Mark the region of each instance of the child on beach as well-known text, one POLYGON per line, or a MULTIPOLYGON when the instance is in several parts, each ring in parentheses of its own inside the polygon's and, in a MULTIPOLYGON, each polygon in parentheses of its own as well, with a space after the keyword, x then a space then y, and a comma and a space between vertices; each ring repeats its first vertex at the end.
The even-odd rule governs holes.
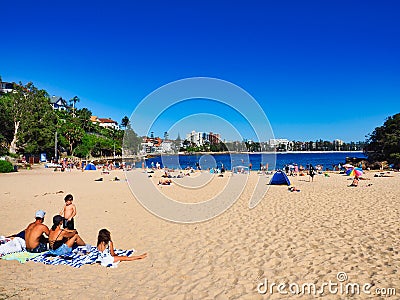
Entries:
POLYGON ((137 256, 119 256, 115 255, 113 243, 111 239, 111 233, 106 229, 101 229, 98 234, 97 247, 100 253, 98 259, 103 266, 108 266, 112 265, 117 262, 124 261, 130 261, 142 259, 147 257, 147 253, 137 256))
POLYGON ((60 210, 60 215, 64 217, 63 226, 64 228, 68 228, 70 230, 74 230, 74 218, 76 214, 76 206, 72 203, 73 199, 73 195, 69 194, 64 197, 65 204, 61 211, 60 210))

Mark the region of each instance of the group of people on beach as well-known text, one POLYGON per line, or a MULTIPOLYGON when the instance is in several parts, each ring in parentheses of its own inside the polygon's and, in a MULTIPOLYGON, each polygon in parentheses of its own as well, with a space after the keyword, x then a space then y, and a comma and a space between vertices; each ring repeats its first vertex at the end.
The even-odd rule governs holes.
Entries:
MULTIPOLYGON (((9 237, 12 238, 17 237, 25 240, 26 250, 32 253, 41 253, 49 250, 51 255, 64 256, 70 254, 78 246, 86 246, 87 252, 91 251, 91 245, 85 243, 75 228, 74 219, 77 212, 76 207, 73 203, 73 196, 69 194, 64 197, 65 203, 59 214, 53 217, 53 224, 50 229, 44 224, 44 221, 46 212, 42 210, 35 211, 35 221, 29 224, 26 229, 17 234, 9 237)), ((137 256, 119 256, 114 253, 114 246, 111 237, 111 233, 106 229, 101 229, 98 234, 97 241, 97 249, 99 252, 99 260, 102 265, 107 265, 121 261, 130 261, 145 258, 147 253, 137 256)))
MULTIPOLYGON (((65 172, 69 172, 74 169, 84 171, 86 166, 85 161, 81 161, 77 159, 63 158, 65 159, 63 159, 59 161, 52 161, 53 164, 57 164, 53 171, 58 171, 59 168, 61 172, 67 171, 65 172)), ((108 171, 120 169, 125 170, 131 170, 132 166, 130 164, 126 164, 125 162, 120 163, 111 161, 107 161, 103 164, 101 164, 101 168, 103 172, 108 171)))

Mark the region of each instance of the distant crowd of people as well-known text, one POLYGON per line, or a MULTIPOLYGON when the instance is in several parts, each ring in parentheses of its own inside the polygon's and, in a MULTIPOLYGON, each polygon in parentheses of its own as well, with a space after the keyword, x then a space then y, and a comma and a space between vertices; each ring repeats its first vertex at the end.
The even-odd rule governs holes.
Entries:
MULTIPOLYGON (((85 161, 82 161, 78 159, 64 158, 56 161, 52 161, 53 165, 57 165, 54 167, 54 171, 58 171, 60 169, 61 172, 65 172, 63 171, 69 172, 74 169, 84 171, 86 166, 87 165, 85 161)), ((103 164, 100 165, 101 170, 104 172, 108 172, 108 171, 121 169, 124 170, 131 170, 132 168, 131 164, 126 164, 125 162, 119 163, 111 161, 108 161, 103 164)))

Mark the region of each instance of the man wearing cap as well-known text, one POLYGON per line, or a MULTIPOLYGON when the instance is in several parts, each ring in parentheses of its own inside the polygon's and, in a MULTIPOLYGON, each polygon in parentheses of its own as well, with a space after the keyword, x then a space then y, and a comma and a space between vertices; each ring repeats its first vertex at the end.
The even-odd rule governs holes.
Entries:
POLYGON ((26 251, 33 253, 38 253, 42 252, 47 251, 47 243, 46 239, 43 234, 49 235, 49 228, 43 224, 44 218, 46 213, 42 210, 38 210, 35 215, 36 221, 30 224, 29 224, 25 231, 26 251))

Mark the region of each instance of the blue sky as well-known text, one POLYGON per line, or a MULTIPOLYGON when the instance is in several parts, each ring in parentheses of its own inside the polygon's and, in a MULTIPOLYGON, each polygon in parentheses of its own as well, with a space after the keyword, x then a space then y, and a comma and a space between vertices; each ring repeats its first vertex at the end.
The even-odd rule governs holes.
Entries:
MULTIPOLYGON (((88 107, 95 115, 112 118, 120 122, 123 116, 130 116, 142 99, 161 86, 184 78, 202 76, 222 79, 236 84, 253 96, 265 112, 276 137, 300 140, 325 139, 361 140, 376 127, 381 125, 386 117, 400 112, 400 19, 398 15, 400 5, 398 1, 150 1, 81 1, 60 2, 56 1, 7 1, 1 5, 2 37, 0 43, 0 74, 4 81, 29 81, 53 94, 69 99, 76 95, 82 99, 77 107, 88 107)), ((202 109, 185 106, 183 111, 166 113, 155 130, 157 136, 168 130, 173 139, 179 131, 182 137, 190 130, 221 132, 223 138, 230 139, 234 136, 222 123, 227 123, 219 117, 225 114, 211 105, 203 105, 202 109), (174 116, 182 126, 169 127, 174 116), (203 122, 191 114, 200 114, 206 118, 203 122), (213 121, 207 120, 209 112, 215 114, 213 121)))

